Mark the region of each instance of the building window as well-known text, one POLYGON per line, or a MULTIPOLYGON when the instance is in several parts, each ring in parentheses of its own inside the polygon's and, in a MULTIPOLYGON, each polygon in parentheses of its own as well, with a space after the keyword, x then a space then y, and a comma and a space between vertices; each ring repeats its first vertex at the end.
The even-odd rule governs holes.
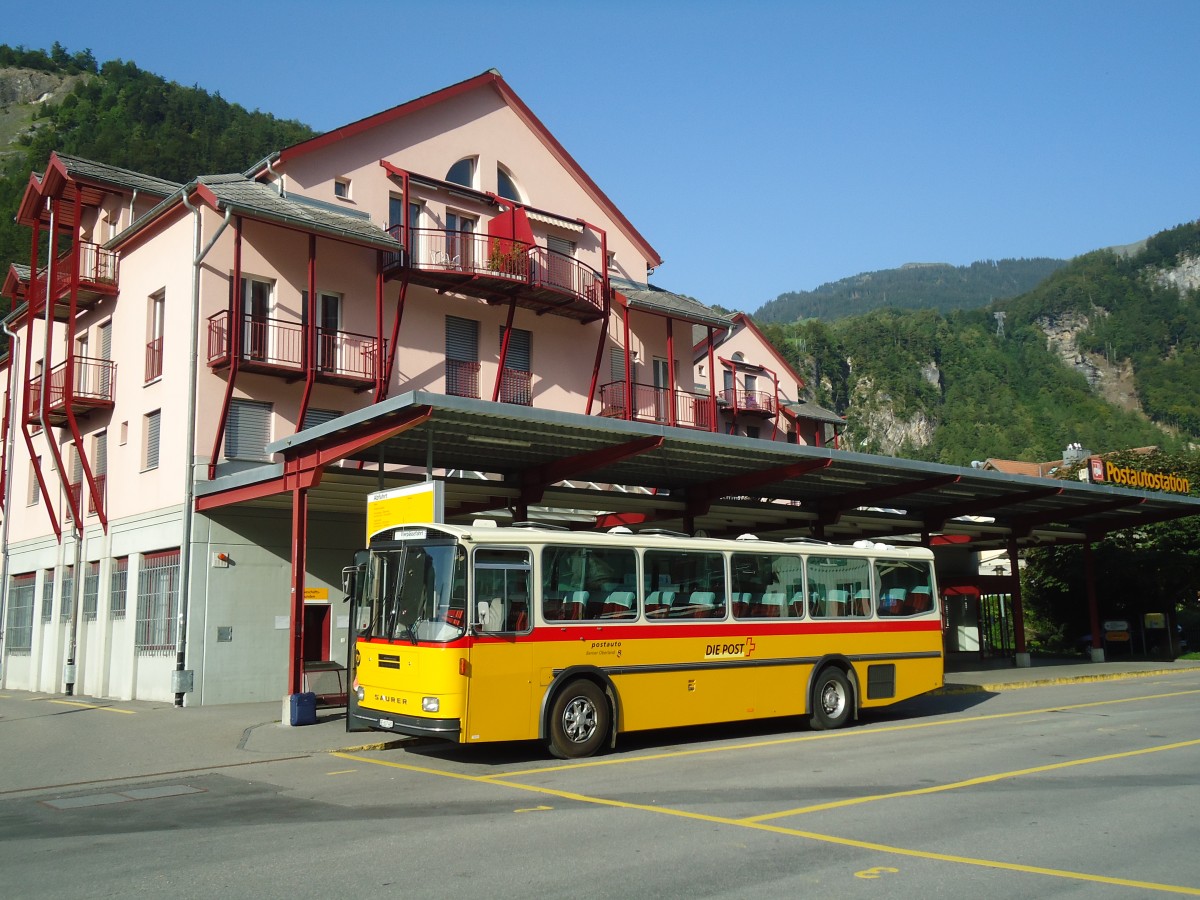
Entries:
POLYGON ((145 383, 151 383, 162 376, 165 305, 165 291, 161 290, 149 297, 147 316, 147 340, 145 362, 145 383))
POLYGON ((74 566, 65 566, 61 589, 61 598, 59 616, 59 621, 63 622, 71 620, 74 610, 74 595, 75 589, 74 566))
POLYGON ((124 619, 126 614, 128 575, 128 557, 121 557, 113 560, 112 569, 110 575, 110 603, 109 610, 111 619, 124 619))
POLYGON ((84 621, 93 621, 97 619, 100 573, 100 565, 97 561, 88 563, 84 574, 82 607, 84 621))
POLYGON ((324 409, 309 408, 305 413, 301 430, 305 430, 328 422, 342 415, 341 411, 324 409))
POLYGON ((142 470, 148 470, 156 469, 159 464, 160 430, 160 423, 161 411, 157 410, 143 416, 143 432, 144 436, 142 470))
POLYGON ((32 645, 34 597, 36 573, 13 575, 10 581, 8 616, 6 626, 6 651, 14 654, 31 652, 32 645))
POLYGON ((230 405, 226 432, 225 455, 227 459, 265 461, 269 458, 265 451, 266 445, 271 442, 271 424, 273 405, 267 402, 243 400, 233 400, 230 405))
POLYGON ((137 620, 135 634, 135 649, 139 655, 154 656, 164 656, 175 652, 176 610, 178 598, 180 551, 176 549, 168 551, 144 554, 139 572, 137 606, 137 620))
POLYGON ((89 496, 88 514, 96 514, 98 509, 105 509, 107 470, 107 432, 103 431, 96 434, 93 439, 93 448, 94 470, 93 476, 96 489, 96 496, 89 496))
POLYGON ((446 391, 448 395, 461 396, 479 399, 479 375, 480 369, 478 345, 479 321, 452 316, 446 316, 446 391))
POLYGON ((351 198, 350 191, 350 185, 351 183, 349 179, 338 178, 334 180, 333 185, 335 199, 349 200, 351 198))
POLYGON ((52 622, 53 614, 55 587, 55 569, 45 569, 43 575, 43 580, 41 614, 41 622, 46 623, 52 622))
POLYGON ((445 181, 468 187, 474 187, 475 165, 475 158, 463 158, 450 167, 445 177, 445 181))
POLYGON ((521 202, 521 195, 511 174, 502 167, 497 166, 497 192, 498 196, 517 202, 521 202))
POLYGON ((41 494, 37 478, 37 473, 40 472, 41 462, 41 456, 39 455, 34 457, 29 476, 27 505, 34 506, 39 504, 41 494))
POLYGON ((271 328, 270 313, 272 304, 273 282, 248 276, 242 278, 243 322, 243 339, 242 354, 246 358, 258 361, 268 360, 270 349, 271 328))

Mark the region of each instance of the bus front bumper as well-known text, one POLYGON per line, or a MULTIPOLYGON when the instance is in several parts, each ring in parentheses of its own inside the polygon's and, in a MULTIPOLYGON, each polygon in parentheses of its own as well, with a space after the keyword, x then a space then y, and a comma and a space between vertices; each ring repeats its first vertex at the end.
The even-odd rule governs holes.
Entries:
POLYGON ((460 743, 461 727, 461 720, 457 718, 436 719, 389 713, 381 713, 360 707, 348 713, 354 724, 365 726, 371 729, 418 737, 431 737, 460 743))

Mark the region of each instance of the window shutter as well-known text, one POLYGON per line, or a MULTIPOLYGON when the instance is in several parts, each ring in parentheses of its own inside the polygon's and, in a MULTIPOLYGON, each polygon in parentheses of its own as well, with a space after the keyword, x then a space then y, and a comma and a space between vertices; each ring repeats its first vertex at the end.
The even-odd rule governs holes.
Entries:
POLYGON ((157 468, 159 461, 160 429, 160 412, 156 411, 146 416, 146 468, 157 468))
POLYGON ((225 455, 227 459, 240 459, 264 461, 268 458, 264 448, 271 440, 271 424, 272 404, 264 402, 243 400, 233 400, 230 405, 227 429, 225 455))
POLYGON ((306 411, 302 425, 302 431, 330 421, 343 414, 336 410, 313 409, 311 408, 306 411))
POLYGON ((106 475, 107 471, 107 432, 102 432, 96 435, 95 442, 95 453, 94 474, 98 476, 106 475))
POLYGON ((446 316, 446 359, 464 362, 479 362, 478 339, 478 321, 452 316, 446 316))
MULTIPOLYGON (((524 372, 531 372, 531 351, 532 335, 530 331, 522 329, 513 329, 509 341, 505 364, 508 369, 524 372)), ((504 327, 500 325, 500 341, 503 346, 504 334, 504 327)))
POLYGON ((610 380, 616 382, 622 382, 626 380, 625 361, 625 352, 623 347, 614 347, 610 349, 610 380))

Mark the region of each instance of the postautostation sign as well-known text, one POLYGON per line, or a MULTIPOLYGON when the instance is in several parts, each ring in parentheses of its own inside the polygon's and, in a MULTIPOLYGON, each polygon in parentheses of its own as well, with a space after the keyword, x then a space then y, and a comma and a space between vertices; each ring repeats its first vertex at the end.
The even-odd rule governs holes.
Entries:
POLYGON ((1098 458, 1091 458, 1088 470, 1090 483, 1104 483, 1133 488, 1152 490, 1160 490, 1173 493, 1189 494, 1191 489, 1190 480, 1172 473, 1161 473, 1119 466, 1112 462, 1098 458))

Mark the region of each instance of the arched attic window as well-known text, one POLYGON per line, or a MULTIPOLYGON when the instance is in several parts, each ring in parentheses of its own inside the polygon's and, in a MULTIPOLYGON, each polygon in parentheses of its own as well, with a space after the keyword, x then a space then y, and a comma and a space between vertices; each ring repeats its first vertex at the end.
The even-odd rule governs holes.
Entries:
POLYGON ((474 188, 475 168, 475 159, 471 156, 460 160, 450 167, 445 177, 445 181, 461 185, 470 188, 474 188))
POLYGON ((497 168, 497 195, 503 198, 511 200, 515 202, 522 202, 520 192, 512 175, 504 168, 498 165, 497 168))

